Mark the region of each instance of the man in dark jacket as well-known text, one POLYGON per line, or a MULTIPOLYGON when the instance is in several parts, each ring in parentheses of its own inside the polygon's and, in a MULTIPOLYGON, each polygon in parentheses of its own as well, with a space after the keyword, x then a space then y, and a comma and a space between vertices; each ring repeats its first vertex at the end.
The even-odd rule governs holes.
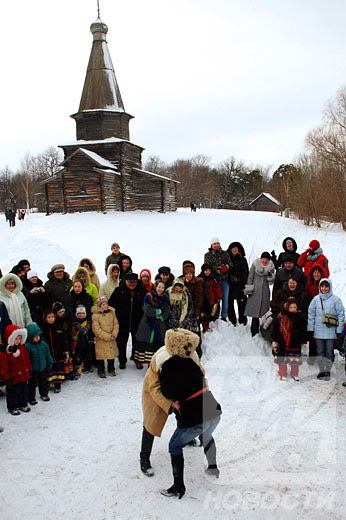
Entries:
POLYGON ((48 280, 44 285, 45 290, 49 301, 50 305, 57 301, 64 303, 66 298, 69 293, 72 286, 72 281, 69 276, 69 275, 65 270, 65 266, 62 264, 56 264, 52 266, 51 271, 47 274, 48 280))
POLYGON ((111 245, 111 249, 112 253, 106 258, 105 265, 105 273, 107 276, 107 270, 109 265, 112 264, 119 264, 119 258, 125 254, 120 251, 120 245, 115 242, 111 245))
MULTIPOLYGON (((119 323, 119 332, 117 338, 117 343, 119 351, 119 369, 125 369, 127 361, 126 352, 127 344, 130 332, 132 339, 132 359, 137 345, 136 342, 136 333, 143 314, 143 299, 147 292, 144 288, 142 284, 138 283, 138 275, 134 273, 127 273, 123 282, 113 292, 109 300, 109 305, 115 309, 117 318, 119 323)), ((136 368, 143 368, 143 365, 138 364, 136 368)))
POLYGON ((234 301, 237 300, 238 310, 238 320, 240 324, 247 325, 247 318, 244 314, 247 298, 243 291, 249 274, 249 270, 244 248, 240 242, 232 242, 227 249, 231 259, 232 265, 229 271, 229 282, 230 286, 228 308, 228 316, 233 325, 236 326, 237 319, 235 314, 234 301))
POLYGON ((5 327, 9 325, 12 325, 12 321, 9 317, 7 309, 4 303, 0 301, 0 344, 4 344, 5 342, 5 327))
POLYGON ((283 239, 282 246, 284 250, 281 252, 277 258, 276 255, 275 250, 271 251, 271 258, 274 264, 276 271, 283 266, 283 259, 286 254, 290 254, 294 261, 294 263, 297 267, 298 258, 299 260, 300 255, 297 251, 297 244, 293 237, 287 237, 283 239))
POLYGON ((273 290, 273 295, 280 289, 281 289, 286 281, 290 278, 294 278, 298 282, 304 287, 305 287, 307 281, 305 276, 303 272, 300 268, 296 267, 294 263, 294 258, 290 254, 286 254, 283 259, 283 267, 276 272, 275 280, 273 290))

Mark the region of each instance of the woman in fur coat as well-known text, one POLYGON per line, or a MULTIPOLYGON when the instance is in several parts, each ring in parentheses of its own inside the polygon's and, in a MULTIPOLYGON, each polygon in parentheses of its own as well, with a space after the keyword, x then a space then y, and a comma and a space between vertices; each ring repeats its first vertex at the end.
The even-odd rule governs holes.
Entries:
POLYGON ((247 282, 244 291, 248 298, 244 314, 247 316, 252 318, 251 327, 252 337, 259 333, 259 318, 263 316, 270 308, 270 293, 269 284, 274 283, 275 272, 274 265, 270 258, 270 254, 267 252, 263 252, 260 257, 255 260, 251 266, 247 282))
POLYGON ((172 399, 172 407, 176 415, 177 427, 170 440, 169 445, 174 482, 170 488, 160 491, 165 496, 182 498, 185 492, 184 477, 184 465, 183 448, 198 436, 208 462, 206 473, 218 477, 219 473, 216 462, 216 448, 213 433, 220 420, 221 408, 208 388, 203 372, 193 358, 196 354, 195 350, 198 342, 198 336, 188 338, 183 330, 176 329, 167 331, 165 342, 165 351, 158 355, 157 362, 161 365, 159 377, 161 392, 168 399, 172 399))
POLYGON ((104 378, 106 377, 104 361, 107 360, 107 367, 109 375, 114 376, 116 375, 114 364, 114 359, 119 354, 116 340, 119 330, 119 324, 113 308, 109 307, 107 298, 104 295, 97 298, 97 306, 92 307, 92 330, 95 336, 95 351, 99 378, 104 378))
POLYGON ((14 274, 10 273, 3 276, 0 280, 0 299, 5 305, 12 323, 17 325, 21 328, 25 327, 32 322, 30 311, 27 301, 22 291, 23 286, 19 277, 14 274))
MULTIPOLYGON (((154 354, 147 371, 143 383, 142 399, 143 421, 143 427, 140 457, 140 464, 142 472, 147 476, 153 476, 154 474, 150 461, 154 437, 161 437, 162 432, 167 420, 169 414, 173 412, 172 403, 172 399, 168 399, 162 394, 160 384, 159 378, 163 357, 168 356, 166 346, 163 346, 154 354)), ((193 345, 197 346, 198 342, 196 335, 185 329, 178 329, 185 338, 185 340, 193 345)), ((199 366, 204 375, 204 370, 197 355, 192 355, 191 359, 199 366)))
POLYGON ((109 300, 114 290, 119 286, 120 280, 120 269, 118 264, 110 264, 107 269, 107 280, 101 284, 100 290, 99 292, 99 296, 106 296, 107 300, 109 300))

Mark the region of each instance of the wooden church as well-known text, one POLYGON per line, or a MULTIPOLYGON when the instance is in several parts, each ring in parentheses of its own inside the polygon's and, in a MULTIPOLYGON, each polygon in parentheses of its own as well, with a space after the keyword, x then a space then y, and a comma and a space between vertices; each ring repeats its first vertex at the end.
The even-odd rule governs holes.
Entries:
POLYGON ((99 18, 89 27, 94 38, 78 113, 71 116, 76 121, 76 142, 59 146, 64 150, 64 159, 60 166, 63 167, 56 174, 43 182, 45 193, 47 215, 54 212, 99 211, 105 212, 110 210, 127 211, 138 210, 173 211, 177 209, 177 181, 142 169, 142 160, 141 155, 144 148, 130 142, 129 123, 133 117, 125 111, 108 48, 106 37, 109 28, 99 18))

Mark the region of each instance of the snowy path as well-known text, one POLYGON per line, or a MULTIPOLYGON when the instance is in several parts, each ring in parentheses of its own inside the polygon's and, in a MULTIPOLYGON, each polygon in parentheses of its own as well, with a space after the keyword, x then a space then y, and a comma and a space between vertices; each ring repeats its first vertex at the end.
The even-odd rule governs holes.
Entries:
POLYGON ((6 413, 5 398, 0 398, 0 418, 6 430, 1 436, 1 520, 11 520, 64 518, 82 520, 86 515, 94 520, 149 518, 161 520, 163 509, 165 519, 211 518, 214 514, 219 518, 255 519, 288 518, 344 518, 344 490, 341 475, 345 462, 341 441, 345 436, 346 412, 345 391, 340 382, 343 367, 339 358, 337 365, 337 383, 334 374, 330 383, 315 380, 316 368, 303 364, 301 383, 278 381, 268 347, 262 339, 253 340, 242 326, 235 328, 218 321, 215 329, 205 337, 205 365, 210 385, 224 409, 222 420, 215 434, 221 475, 218 481, 204 475, 205 462, 202 450, 198 448, 185 448, 187 495, 180 501, 161 497, 157 489, 171 485, 172 480, 167 446, 176 421, 170 418, 162 438, 155 440, 152 461, 156 474, 151 480, 140 473, 138 459, 141 430, 141 387, 144 374, 137 371, 131 363, 126 371, 119 371, 116 378, 98 379, 95 373, 82 376, 79 381, 67 383, 59 395, 51 394, 51 403, 39 403, 29 414, 14 418, 6 413))
MULTIPOLYGON (((252 339, 248 328, 231 326, 219 321, 212 332, 204 337, 204 363, 211 388, 223 407, 222 420, 215 434, 221 476, 217 481, 206 477, 204 454, 200 448, 185 448, 187 493, 181 501, 159 496, 158 489, 170 485, 172 479, 167 447, 175 422, 173 416, 169 419, 163 437, 155 440, 152 461, 156 475, 150 479, 141 474, 138 461, 141 432, 141 388, 144 375, 131 364, 115 378, 98 379, 95 373, 82 376, 81 381, 66 383, 61 394, 53 395, 49 403, 40 402, 29 414, 14 417, 7 414, 5 398, 0 398, 0 424, 6 428, 0 436, 0 520, 84 520, 87 516, 90 520, 175 519, 267 520, 276 519, 324 519, 341 520, 345 518, 346 504, 344 488, 345 472, 346 389, 341 386, 344 368, 338 355, 331 382, 316 381, 317 368, 303 364, 300 382, 279 382, 268 345, 260 338, 252 339)), ((69 272, 73 273, 82 255, 92 257, 102 281, 104 260, 113 240, 119 241, 124 251, 133 256, 135 270, 148 266, 154 273, 159 265, 170 265, 175 274, 180 274, 182 260, 189 258, 200 267, 211 236, 219 236, 225 247, 233 240, 239 240, 245 245, 249 262, 264 249, 280 251, 283 236, 294 235, 302 251, 313 237, 319 239, 330 262, 335 292, 346 302, 345 260, 346 256, 345 234, 335 225, 323 229, 307 228, 296 221, 265 213, 202 210, 194 214, 181 209, 177 214, 132 213, 56 215, 48 217, 34 214, 11 230, 0 220, 0 266, 5 273, 21 258, 28 258, 43 280, 51 265, 63 261, 69 272)))

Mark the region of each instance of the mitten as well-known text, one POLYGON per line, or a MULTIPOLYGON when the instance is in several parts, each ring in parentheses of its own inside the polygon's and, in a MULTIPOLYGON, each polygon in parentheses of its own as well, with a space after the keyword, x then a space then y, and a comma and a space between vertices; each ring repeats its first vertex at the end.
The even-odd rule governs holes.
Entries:
POLYGON ((222 265, 220 268, 220 273, 223 274, 227 273, 228 269, 229 269, 227 265, 222 265))
POLYGON ((162 313, 161 309, 156 309, 156 318, 159 318, 160 317, 162 313))

